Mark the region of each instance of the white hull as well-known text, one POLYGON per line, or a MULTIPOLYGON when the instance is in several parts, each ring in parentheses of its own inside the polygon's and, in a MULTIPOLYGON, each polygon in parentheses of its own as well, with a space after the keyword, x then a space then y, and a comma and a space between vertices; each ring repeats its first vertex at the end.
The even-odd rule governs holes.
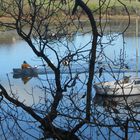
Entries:
POLYGON ((140 94, 140 83, 139 83, 135 81, 140 81, 140 79, 133 79, 126 83, 119 82, 115 83, 117 82, 107 82, 95 84, 94 87, 96 91, 97 94, 106 95, 122 96, 131 95, 136 95, 140 94))

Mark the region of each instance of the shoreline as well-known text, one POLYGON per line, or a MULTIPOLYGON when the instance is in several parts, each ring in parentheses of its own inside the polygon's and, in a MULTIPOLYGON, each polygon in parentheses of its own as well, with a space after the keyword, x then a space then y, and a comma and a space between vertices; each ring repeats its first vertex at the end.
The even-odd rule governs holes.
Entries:
MULTIPOLYGON (((14 41, 22 40, 22 39, 13 28, 13 30, 4 29, 4 28, 2 29, 1 27, 0 33, 1 37, 0 38, 0 44, 8 44, 16 42, 14 41)), ((125 26, 125 22, 127 22, 129 18, 128 16, 120 15, 101 15, 102 19, 103 20, 101 20, 104 25, 104 22, 106 22, 106 20, 110 22, 111 21, 115 23, 115 25, 111 25, 115 27, 113 29, 112 27, 112 32, 114 29, 114 32, 116 28, 117 30, 117 25, 120 29, 121 24, 123 28, 125 26), (119 22, 117 21, 120 20, 119 22), (106 18, 107 16, 107 20, 106 18)), ((140 16, 132 15, 130 15, 130 21, 131 23, 129 29, 126 32, 126 34, 130 33, 135 34, 133 32, 134 29, 135 31, 135 27, 133 26, 131 26, 132 23, 134 26, 133 21, 135 24, 135 19, 139 19, 140 17, 140 16), (129 31, 130 27, 132 31, 130 32, 130 29, 129 31)), ((90 22, 86 19, 88 19, 86 15, 82 15, 81 20, 82 23, 83 21, 84 25, 89 25, 88 22, 90 22)), ((96 14, 94 17, 97 24, 98 24, 99 18, 98 14, 97 16, 96 14)), ((84 29, 86 30, 85 31, 89 28, 88 27, 84 29)), ((75 21, 76 22, 77 22, 76 18, 75 21)), ((9 16, 8 19, 10 19, 9 16)), ((7 19, 6 17, 5 19, 7 19)))

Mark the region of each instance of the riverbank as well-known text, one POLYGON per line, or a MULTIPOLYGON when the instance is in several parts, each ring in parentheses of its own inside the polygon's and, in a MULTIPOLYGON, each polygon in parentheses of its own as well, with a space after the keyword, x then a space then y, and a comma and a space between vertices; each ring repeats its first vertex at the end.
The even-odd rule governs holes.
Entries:
MULTIPOLYGON (((102 19, 101 21, 104 26, 104 22, 111 20, 113 20, 112 22, 115 27, 115 28, 111 29, 115 32, 117 31, 115 30, 122 27, 122 31, 125 27, 123 26, 127 26, 128 20, 130 15, 130 18, 131 22, 135 22, 135 19, 139 19, 140 17, 139 15, 140 11, 140 3, 139 1, 127 0, 123 0, 123 4, 117 1, 113 0, 109 3, 109 0, 105 0, 107 1, 102 6, 100 10, 99 9, 99 1, 97 0, 89 0, 87 4, 92 11, 94 16, 97 23, 98 25, 98 20, 99 22, 100 18, 102 19), (129 12, 129 16, 127 12, 127 11, 129 12), (101 15, 98 13, 101 12, 101 15), (127 10, 125 8, 127 7, 127 10), (117 21, 120 20, 119 22, 117 21), (108 7, 107 5, 108 3, 108 7)), ((1 31, 0 32, 1 37, 0 38, 0 43, 12 43, 16 41, 14 40, 18 40, 21 39, 16 32, 17 31, 10 30, 10 33, 8 30, 10 29, 6 28, 0 28, 1 31)), ((82 13, 81 15, 80 13, 80 20, 83 25, 85 25, 85 29, 87 32, 88 25, 91 23, 89 23, 86 15, 84 14, 86 13, 82 13)), ((1 17, 0 20, 0 21, 10 23, 12 20, 13 19, 9 16, 5 17, 1 17)), ((70 16, 70 18, 74 18, 71 20, 76 23, 76 22, 79 23, 79 18, 77 21, 77 16, 70 16)), ((66 13, 65 12, 63 17, 62 15, 59 19, 63 18, 68 20, 66 13)), ((130 32, 128 29, 127 34, 131 34, 132 33, 132 29, 130 32)), ((83 12, 78 9, 79 13, 81 12, 83 12)), ((132 25, 131 28, 134 28, 132 25)), ((61 12, 63 11, 64 13, 63 9, 61 12)), ((72 12, 72 9, 71 10, 72 12)), ((62 14, 63 16, 63 13, 62 14)))
POLYGON ((96 11, 95 14, 97 13, 98 15, 100 11, 101 15, 102 14, 115 15, 125 16, 126 15, 129 13, 132 16, 139 16, 140 14, 140 1, 136 0, 125 0, 121 1, 117 0, 119 1, 113 0, 106 0, 102 2, 98 3, 100 2, 98 0, 94 0, 94 3, 93 0, 89 0, 88 5, 91 10, 96 11))
MULTIPOLYGON (((102 2, 98 0, 88 0, 88 3, 87 0, 83 0, 91 10, 92 11, 95 18, 98 19, 100 14, 102 17, 102 19, 106 19, 106 17, 110 18, 111 19, 128 19, 128 14, 131 18, 131 19, 135 18, 139 18, 140 16, 140 1, 136 0, 123 0, 122 2, 118 0, 105 0, 102 2)), ((69 15, 71 19, 73 16, 70 15, 71 14, 75 3, 71 2, 67 5, 68 4, 58 5, 61 3, 56 1, 56 5, 54 6, 58 9, 56 10, 58 14, 58 10, 59 12, 57 5, 60 6, 60 19, 68 15, 69 15)), ((13 20, 14 22, 14 19, 9 15, 5 16, 7 15, 0 17, 0 21, 5 22, 11 22, 13 20)), ((78 8, 77 14, 78 12, 83 19, 86 18, 85 13, 83 12, 81 8, 78 8)), ((25 7, 25 11, 27 11, 29 10, 28 7, 25 7)), ((52 15, 55 19, 55 14, 53 14, 52 15)), ((56 15, 58 16, 57 13, 56 15)), ((26 16, 25 18, 27 18, 26 16)), ((88 19, 84 19, 86 20, 88 19)))

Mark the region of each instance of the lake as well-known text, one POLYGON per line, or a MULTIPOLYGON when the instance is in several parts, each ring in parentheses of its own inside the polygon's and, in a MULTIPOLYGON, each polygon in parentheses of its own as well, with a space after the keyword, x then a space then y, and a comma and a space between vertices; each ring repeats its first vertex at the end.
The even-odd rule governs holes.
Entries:
MULTIPOLYGON (((33 66, 38 65, 42 65, 41 59, 37 58, 28 45, 25 41, 20 39, 15 34, 9 37, 6 41, 0 40, 0 81, 3 86, 9 91, 13 91, 19 99, 20 101, 24 101, 24 103, 28 105, 32 105, 32 103, 37 103, 41 101, 39 100, 45 101, 44 96, 42 92, 41 86, 46 84, 45 81, 46 78, 45 75, 39 75, 39 77, 34 77, 26 84, 23 83, 22 79, 13 79, 12 68, 20 68, 23 61, 26 60, 29 64, 33 66)), ((115 20, 114 26, 112 25, 113 30, 111 35, 106 34, 102 39, 102 42, 104 46, 104 54, 109 58, 113 60, 119 58, 120 54, 125 47, 124 55, 128 66, 137 69, 137 64, 139 67, 140 58, 139 54, 140 46, 140 37, 135 33, 136 28, 135 24, 131 25, 132 28, 128 30, 124 36, 117 34, 120 32, 118 28, 117 30, 118 25, 115 20), (112 41, 110 45, 107 44, 111 39, 112 41)), ((124 135, 123 131, 116 128, 127 121, 126 109, 124 113, 124 110, 129 106, 123 106, 124 103, 120 102, 120 101, 124 100, 119 98, 119 107, 117 103, 118 99, 113 99, 114 101, 111 100, 111 105, 109 109, 106 105, 110 104, 110 99, 103 98, 97 97, 95 101, 93 98, 93 108, 96 107, 92 113, 98 115, 96 116, 99 120, 101 126, 90 126, 90 131, 88 128, 88 134, 92 131, 91 137, 96 133, 96 139, 101 139, 103 138, 100 132, 100 129, 107 136, 107 140, 112 138, 118 139, 118 137, 113 135, 113 134, 110 130, 111 126, 109 126, 107 130, 106 128, 110 122, 108 118, 111 118, 111 115, 115 117, 110 121, 113 122, 114 131, 118 131, 119 134, 124 135), (105 115, 101 115, 102 111, 107 113, 105 115), (114 107, 112 109, 112 102, 114 107), (104 122, 104 127, 102 122, 104 122), (123 120, 121 124, 122 118, 123 120), (118 115, 121 114, 121 116, 118 115)), ((65 38, 61 40, 64 45, 68 43, 71 45, 75 44, 75 46, 83 46, 87 44, 91 39, 91 34, 82 34, 78 33, 68 42, 65 42, 65 38)), ((130 98, 129 101, 137 101, 137 110, 133 110, 139 112, 139 108, 140 96, 135 99, 130 98)), ((131 132, 130 137, 133 140, 135 136, 137 140, 138 140, 139 132, 136 131, 134 136, 131 132)), ((109 80, 112 78, 108 74, 104 74, 104 76, 100 78, 109 80)), ((53 59, 53 63, 58 63, 50 51, 49 58, 53 59)), ((66 50, 58 49, 59 53, 63 56, 66 50)), ((53 73, 48 76, 48 77, 53 80, 53 73)), ((127 73, 135 76, 137 74, 135 73, 127 73)), ((86 132, 83 127, 83 133, 87 134, 87 129, 86 132)), ((85 75, 84 74, 80 76, 84 79, 85 75)), ((100 51, 101 47, 98 47, 97 51, 100 51)), ((61 46, 58 42, 55 45, 61 46)), ((137 114, 136 117, 139 121, 139 117, 137 114)), ((92 94, 95 95, 95 92, 92 94)), ((1 35, 3 34, 5 33, 1 33, 1 35)), ((53 45, 55 44, 50 44, 53 45)), ((62 122, 61 118, 60 119, 62 122)), ((132 126, 132 121, 131 124, 132 126)), ((94 118, 93 119, 94 122, 94 118)))

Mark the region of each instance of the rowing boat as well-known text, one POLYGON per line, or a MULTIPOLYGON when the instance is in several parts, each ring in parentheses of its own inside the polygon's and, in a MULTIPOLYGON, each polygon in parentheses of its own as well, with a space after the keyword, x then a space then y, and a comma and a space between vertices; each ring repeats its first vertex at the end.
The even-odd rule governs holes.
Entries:
POLYGON ((18 68, 14 68, 13 71, 13 77, 16 78, 29 77, 36 77, 39 73, 38 74, 38 69, 36 68, 30 68, 24 69, 18 68))
MULTIPOLYGON (((30 77, 35 77, 40 74, 52 74, 55 72, 49 67, 45 67, 41 68, 37 67, 35 67, 31 68, 24 69, 18 68, 14 68, 13 71, 13 77, 15 78, 30 77)), ((81 66, 75 65, 71 65, 73 66, 68 67, 70 66, 62 66, 60 69, 61 74, 77 73, 80 74, 80 73, 84 73, 88 71, 88 68, 84 68, 81 64, 81 66)))

